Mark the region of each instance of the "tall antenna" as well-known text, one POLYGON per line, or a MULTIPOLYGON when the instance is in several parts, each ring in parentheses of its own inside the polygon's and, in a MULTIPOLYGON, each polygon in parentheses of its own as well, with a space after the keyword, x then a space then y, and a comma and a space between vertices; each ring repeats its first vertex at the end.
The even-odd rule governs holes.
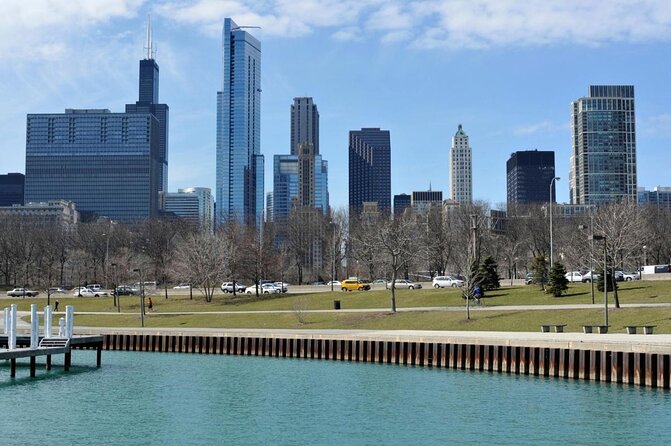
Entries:
POLYGON ((146 39, 146 44, 145 49, 147 50, 146 59, 149 60, 153 59, 152 42, 151 16, 148 14, 147 22, 146 39))

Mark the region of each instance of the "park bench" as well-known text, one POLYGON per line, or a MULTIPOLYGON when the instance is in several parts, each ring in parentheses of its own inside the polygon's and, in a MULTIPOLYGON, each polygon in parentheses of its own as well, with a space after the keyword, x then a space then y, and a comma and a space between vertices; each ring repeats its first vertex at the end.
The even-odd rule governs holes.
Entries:
POLYGON ((595 328, 597 329, 598 333, 603 334, 608 333, 608 325, 583 325, 583 329, 584 333, 593 333, 595 328))
POLYGON ((541 327, 541 332, 545 333, 550 332, 550 328, 553 327, 555 332, 560 333, 564 332, 564 328, 567 324, 542 324, 541 327))
POLYGON ((656 325, 629 325, 625 327, 627 331, 627 334, 636 334, 637 332, 637 328, 639 327, 643 328, 643 333, 647 335, 648 334, 653 334, 653 330, 656 325))

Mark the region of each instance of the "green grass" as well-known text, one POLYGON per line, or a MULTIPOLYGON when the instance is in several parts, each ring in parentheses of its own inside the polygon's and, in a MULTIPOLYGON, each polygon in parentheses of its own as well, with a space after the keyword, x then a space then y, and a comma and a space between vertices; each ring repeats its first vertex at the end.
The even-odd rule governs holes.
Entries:
MULTIPOLYGON (((145 325, 151 327, 252 328, 363 329, 475 330, 504 331, 538 331, 541 323, 567 323, 567 331, 581 331, 581 324, 600 324, 603 319, 603 310, 563 310, 551 309, 528 311, 472 311, 472 320, 466 321, 465 312, 425 311, 391 314, 386 311, 390 306, 390 292, 385 289, 365 292, 326 292, 310 294, 290 294, 259 297, 243 294, 235 298, 230 294, 219 294, 208 304, 198 292, 191 301, 187 295, 172 295, 166 300, 161 293, 152 295, 156 312, 147 316, 145 325), (310 313, 305 315, 306 324, 300 324, 293 310, 296 306, 304 309, 317 310, 333 309, 333 300, 340 300, 342 309, 379 308, 382 312, 370 313, 310 313), (288 314, 205 314, 220 311, 256 311, 289 310, 288 314), (180 312, 203 313, 192 315, 167 315, 180 312)), ((117 314, 112 298, 52 297, 52 303, 57 298, 63 311, 66 305, 74 305, 77 312, 102 312, 110 315, 77 315, 77 325, 139 327, 140 298, 136 296, 121 296, 121 315, 117 314)), ((487 292, 486 307, 512 305, 589 304, 591 300, 589 284, 571 284, 567 295, 557 298, 545 294, 535 286, 504 287, 499 290, 487 292)), ((624 308, 618 310, 612 309, 613 295, 609 293, 612 332, 622 331, 625 324, 648 324, 657 325, 656 333, 671 333, 671 309, 624 308)), ((418 290, 397 290, 397 308, 465 306, 459 289, 429 289, 418 290)), ((620 284, 620 303, 671 303, 671 281, 634 281, 620 284)), ((0 308, 16 302, 20 311, 28 311, 31 303, 36 303, 40 312, 46 304, 47 297, 3 299, 0 308)), ((603 294, 595 291, 595 303, 603 304, 603 294)))

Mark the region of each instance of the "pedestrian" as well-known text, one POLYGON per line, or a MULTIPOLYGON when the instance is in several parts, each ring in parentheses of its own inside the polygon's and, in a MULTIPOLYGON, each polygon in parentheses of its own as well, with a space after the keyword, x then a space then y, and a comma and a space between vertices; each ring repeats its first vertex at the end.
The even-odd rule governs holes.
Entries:
POLYGON ((149 297, 148 300, 148 307, 149 311, 153 311, 153 302, 151 297, 149 297))
POLYGON ((54 312, 57 312, 59 308, 59 301, 57 300, 55 300, 54 312))

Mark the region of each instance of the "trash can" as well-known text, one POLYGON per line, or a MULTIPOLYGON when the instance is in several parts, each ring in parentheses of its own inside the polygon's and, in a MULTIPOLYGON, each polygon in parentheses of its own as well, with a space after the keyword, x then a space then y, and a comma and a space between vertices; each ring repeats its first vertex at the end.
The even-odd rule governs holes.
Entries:
POLYGON ((334 309, 336 310, 340 310, 341 308, 341 304, 340 300, 334 300, 334 309))

